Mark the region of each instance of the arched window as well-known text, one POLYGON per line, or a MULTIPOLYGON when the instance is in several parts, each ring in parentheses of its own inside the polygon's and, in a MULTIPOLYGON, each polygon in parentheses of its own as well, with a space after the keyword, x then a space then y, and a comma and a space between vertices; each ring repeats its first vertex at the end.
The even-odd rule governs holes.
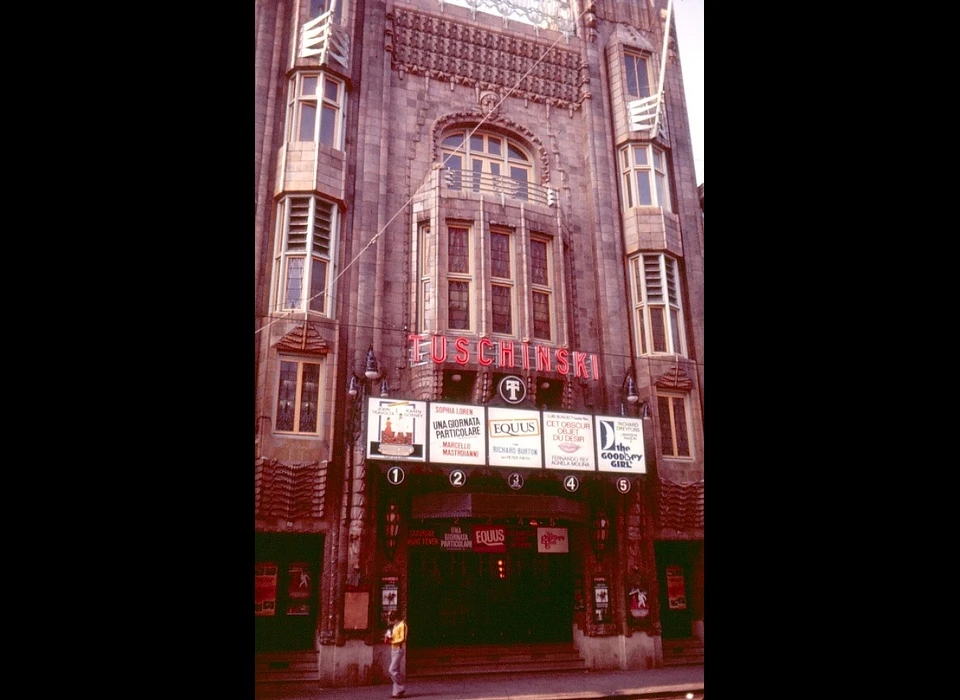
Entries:
POLYGON ((469 129, 459 129, 446 132, 441 144, 443 168, 448 169, 447 185, 454 189, 464 189, 476 192, 503 194, 516 199, 528 199, 530 194, 528 183, 535 182, 533 160, 522 145, 500 134, 478 131, 471 133, 469 129))

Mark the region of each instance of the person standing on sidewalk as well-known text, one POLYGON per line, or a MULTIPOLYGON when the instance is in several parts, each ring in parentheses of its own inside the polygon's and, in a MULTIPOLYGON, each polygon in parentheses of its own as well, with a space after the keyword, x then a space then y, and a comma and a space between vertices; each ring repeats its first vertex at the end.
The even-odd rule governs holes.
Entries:
POLYGON ((404 620, 399 618, 396 612, 390 611, 387 619, 390 624, 384 636, 384 642, 391 642, 391 660, 389 670, 390 676, 393 683, 393 690, 391 698, 403 698, 405 694, 406 667, 405 662, 405 652, 407 636, 407 625, 404 620))

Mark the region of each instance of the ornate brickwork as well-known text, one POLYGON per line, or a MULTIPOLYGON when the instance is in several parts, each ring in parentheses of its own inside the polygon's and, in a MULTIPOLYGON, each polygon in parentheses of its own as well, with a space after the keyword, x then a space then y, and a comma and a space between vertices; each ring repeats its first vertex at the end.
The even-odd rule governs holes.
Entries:
POLYGON ((661 389, 690 391, 693 387, 693 383, 683 370, 678 365, 657 379, 656 386, 661 389))
POLYGON ((586 67, 576 52, 528 39, 461 23, 434 15, 395 7, 387 19, 385 48, 391 55, 392 68, 403 74, 423 75, 434 79, 464 85, 549 105, 572 110, 577 109, 589 94, 586 89, 589 79, 586 67))
POLYGON ((275 344, 276 350, 321 355, 329 353, 328 343, 322 338, 316 328, 310 324, 302 323, 285 335, 275 344))
POLYGON ((318 461, 305 464, 285 464, 277 460, 261 458, 255 465, 255 517, 269 519, 322 518, 324 514, 324 504, 327 474, 325 464, 318 461))
POLYGON ((704 481, 689 483, 677 483, 666 480, 660 480, 659 489, 659 510, 661 527, 681 531, 703 530, 704 526, 704 481))

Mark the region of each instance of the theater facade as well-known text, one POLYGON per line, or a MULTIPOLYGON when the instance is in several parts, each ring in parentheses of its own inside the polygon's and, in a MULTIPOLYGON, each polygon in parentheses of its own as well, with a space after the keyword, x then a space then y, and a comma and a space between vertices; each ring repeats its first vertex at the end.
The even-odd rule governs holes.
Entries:
POLYGON ((410 625, 409 661, 471 649, 568 649, 585 669, 648 669, 702 659, 704 634, 703 227, 670 0, 490 0, 256 0, 256 269, 254 517, 254 639, 257 680, 313 679, 338 687, 383 682, 390 654, 381 637, 387 612, 398 610, 410 625))

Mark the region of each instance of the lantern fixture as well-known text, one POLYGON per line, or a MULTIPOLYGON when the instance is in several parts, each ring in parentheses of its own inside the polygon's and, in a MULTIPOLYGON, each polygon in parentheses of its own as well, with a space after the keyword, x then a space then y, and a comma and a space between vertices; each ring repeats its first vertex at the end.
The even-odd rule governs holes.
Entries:
POLYGON ((398 505, 395 501, 391 501, 387 506, 385 514, 385 525, 384 529, 385 537, 385 551, 389 561, 393 560, 396 549, 400 518, 398 505))
POLYGON ((607 544, 610 523, 608 518, 603 510, 598 510, 595 515, 592 522, 592 543, 594 552, 598 561, 601 560, 607 544))
POLYGON ((374 349, 371 343, 366 356, 365 373, 366 378, 372 380, 376 379, 380 377, 380 372, 378 363, 374 353, 374 349))

